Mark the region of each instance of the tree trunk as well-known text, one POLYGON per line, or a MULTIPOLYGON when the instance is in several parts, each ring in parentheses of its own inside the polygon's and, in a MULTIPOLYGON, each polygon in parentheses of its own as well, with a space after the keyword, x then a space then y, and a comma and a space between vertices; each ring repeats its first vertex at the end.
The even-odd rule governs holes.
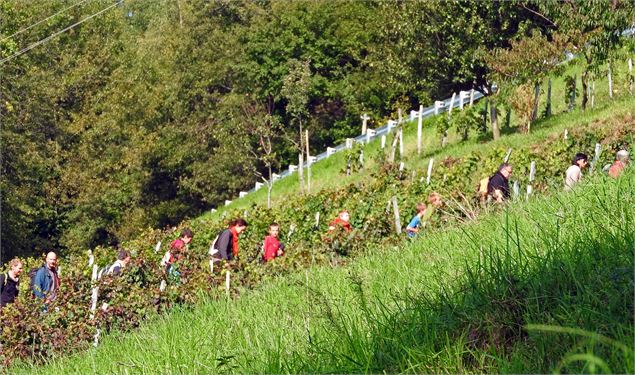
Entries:
POLYGON ((582 100, 581 104, 582 110, 586 110, 587 104, 589 99, 588 90, 589 90, 588 79, 589 74, 588 70, 585 70, 581 76, 582 92, 582 100))
POLYGON ((298 173, 300 188, 301 193, 304 194, 304 187, 303 168, 303 154, 301 151, 298 156, 299 159, 298 164, 298 173))
POLYGON ((299 157, 298 172, 300 188, 301 193, 304 194, 304 173, 303 169, 304 153, 304 148, 302 123, 300 119, 299 126, 300 133, 299 152, 299 157))
POLYGON ((511 108, 507 110, 505 123, 507 128, 509 129, 511 125, 511 112, 512 112, 511 108))
POLYGON ((494 140, 496 140, 500 138, 500 132, 498 123, 497 116, 496 102, 492 99, 490 105, 490 119, 492 127, 493 136, 494 140))
POLYGON ((540 93, 540 83, 536 81, 535 86, 535 90, 533 108, 530 121, 534 121, 537 119, 538 115, 538 109, 540 93))
POLYGON ((272 168, 271 165, 268 165, 269 177, 269 182, 267 185, 268 192, 267 193, 267 208, 270 209, 271 209, 271 195, 273 184, 272 172, 272 168))
POLYGON ((546 102, 545 116, 549 118, 552 114, 552 82, 550 77, 548 80, 548 81, 547 104, 546 102))

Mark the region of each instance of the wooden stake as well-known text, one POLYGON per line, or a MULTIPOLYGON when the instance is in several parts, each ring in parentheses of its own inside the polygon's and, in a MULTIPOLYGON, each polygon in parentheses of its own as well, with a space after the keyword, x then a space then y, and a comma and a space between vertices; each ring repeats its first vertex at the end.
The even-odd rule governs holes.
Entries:
POLYGON ((309 134, 307 129, 305 133, 306 135, 306 139, 305 143, 306 145, 307 165, 307 194, 310 194, 311 188, 311 166, 309 148, 309 134))
POLYGON ((594 153, 594 157, 592 162, 590 166, 590 174, 593 173, 598 161, 601 154, 602 148, 601 144, 600 143, 596 143, 594 153))
POLYGON ((432 157, 429 162, 428 168, 427 171, 427 177, 426 184, 429 185, 431 181, 431 176, 434 160, 432 157))
POLYGON ((448 108, 448 117, 451 117, 451 113, 453 108, 456 97, 456 93, 453 93, 452 97, 451 98, 450 104, 448 108))
POLYGON ((399 146, 400 160, 403 159, 404 151, 403 131, 403 127, 400 127, 399 132, 399 146))
POLYGON ((230 293, 230 271, 228 270, 227 269, 226 274, 225 287, 226 295, 229 299, 230 293))
POLYGON ((612 100, 613 96, 613 86, 612 73, 611 64, 609 61, 608 66, 608 80, 609 92, 609 96, 612 100))
POLYGON ((512 152, 512 148, 509 148, 504 159, 504 163, 508 163, 512 152))
POLYGON ((367 130, 367 122, 370 118, 367 114, 363 114, 363 115, 359 117, 361 118, 363 122, 362 125, 362 135, 365 135, 367 130))
POLYGON ((401 225, 399 211, 397 200, 397 196, 393 196, 392 199, 393 208, 395 220, 395 227, 397 235, 401 234, 401 225))
POLYGON ((422 146, 422 119, 423 107, 424 106, 420 105, 418 115, 417 137, 417 154, 419 155, 421 154, 422 146))

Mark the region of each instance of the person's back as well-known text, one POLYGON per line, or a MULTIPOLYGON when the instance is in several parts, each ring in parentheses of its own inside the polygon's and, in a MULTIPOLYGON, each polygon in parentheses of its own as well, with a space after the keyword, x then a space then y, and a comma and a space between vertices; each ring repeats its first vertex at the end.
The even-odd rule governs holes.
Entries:
POLYGON ((422 219, 426 213, 427 206, 423 203, 419 202, 416 206, 417 213, 413 217, 409 223, 406 228, 406 233, 409 238, 415 238, 422 225, 422 219))
POLYGON ((220 233, 216 242, 215 248, 219 251, 215 253, 215 257, 219 259, 228 260, 232 260, 233 256, 232 252, 233 236, 232 232, 228 227, 220 233))
POLYGON ((578 165, 573 165, 569 166, 565 173, 565 190, 571 190, 576 183, 579 182, 582 176, 581 169, 578 165))
POLYGON ((220 259, 229 261, 238 256, 239 250, 239 235, 246 230, 248 224, 244 219, 240 218, 230 221, 229 227, 220 233, 213 247, 219 252, 214 253, 213 258, 218 260, 220 259))
POLYGON ((489 179, 488 186, 488 194, 494 198, 496 202, 500 203, 510 198, 509 182, 509 178, 512 172, 512 169, 511 165, 507 163, 503 163, 499 168, 499 170, 489 179))
POLYGON ((629 154, 626 150, 621 150, 617 153, 615 162, 611 166, 608 171, 608 175, 613 178, 618 178, 619 176, 625 168, 628 162, 629 154))

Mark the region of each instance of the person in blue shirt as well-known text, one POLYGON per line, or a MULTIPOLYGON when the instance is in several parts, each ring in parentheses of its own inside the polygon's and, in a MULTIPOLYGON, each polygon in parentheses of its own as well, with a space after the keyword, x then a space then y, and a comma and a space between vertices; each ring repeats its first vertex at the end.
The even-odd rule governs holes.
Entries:
POLYGON ((419 231, 422 224, 422 217, 425 215, 427 206, 423 203, 419 201, 416 206, 417 213, 412 219, 406 228, 406 232, 409 238, 414 238, 419 231))

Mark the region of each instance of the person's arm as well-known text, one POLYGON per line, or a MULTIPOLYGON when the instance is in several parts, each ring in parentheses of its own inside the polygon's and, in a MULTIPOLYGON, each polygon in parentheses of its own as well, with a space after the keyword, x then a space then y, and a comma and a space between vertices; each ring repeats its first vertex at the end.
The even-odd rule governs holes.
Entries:
POLYGON ((170 251, 167 251, 164 255, 164 256, 159 264, 163 267, 167 266, 169 262, 170 258, 170 251))
POLYGON ((43 267, 37 271, 33 285, 33 292, 37 298, 44 298, 46 297, 44 289, 45 288, 46 276, 46 269, 43 267))
POLYGON ((416 233, 419 231, 418 226, 420 221, 418 215, 415 215, 411 221, 406 228, 406 230, 407 232, 416 233))
POLYGON ((222 259, 228 260, 232 260, 232 251, 231 232, 228 230, 226 230, 221 233, 217 242, 217 247, 220 253, 222 259))

